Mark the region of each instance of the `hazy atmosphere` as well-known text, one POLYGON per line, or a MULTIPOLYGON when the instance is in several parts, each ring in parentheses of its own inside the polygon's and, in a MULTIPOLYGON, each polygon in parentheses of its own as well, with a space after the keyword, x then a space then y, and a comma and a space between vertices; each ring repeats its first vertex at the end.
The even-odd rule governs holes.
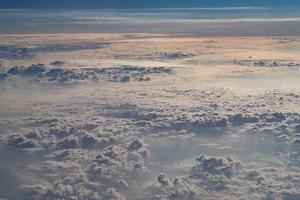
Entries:
POLYGON ((246 199, 271 200, 300 200, 300 5, 298 1, 215 0, 207 1, 155 0, 151 1, 137 0, 125 1, 39 0, 1 0, 0 8, 0 200, 203 200, 242 200, 246 199))

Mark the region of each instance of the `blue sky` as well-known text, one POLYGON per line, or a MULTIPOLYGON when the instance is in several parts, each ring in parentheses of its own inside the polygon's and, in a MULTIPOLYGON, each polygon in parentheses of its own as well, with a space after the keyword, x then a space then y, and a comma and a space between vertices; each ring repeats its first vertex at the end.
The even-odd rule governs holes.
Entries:
POLYGON ((279 7, 300 6, 300 0, 226 0, 163 0, 0 0, 0 8, 95 8, 99 9, 104 8, 148 8, 181 7, 221 7, 244 6, 258 6, 279 7))

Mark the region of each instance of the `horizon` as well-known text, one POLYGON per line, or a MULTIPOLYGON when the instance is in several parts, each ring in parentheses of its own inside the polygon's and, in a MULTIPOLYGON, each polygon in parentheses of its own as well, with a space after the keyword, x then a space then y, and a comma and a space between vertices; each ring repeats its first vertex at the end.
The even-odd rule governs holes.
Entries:
POLYGON ((96 9, 2 9, 0 15, 0 24, 2 27, 0 33, 81 33, 122 33, 154 33, 177 34, 207 36, 257 36, 300 35, 300 7, 286 7, 282 8, 274 7, 216 7, 210 8, 206 7, 198 8, 155 8, 133 9, 126 8, 120 9, 94 8, 96 9))
POLYGON ((159 7, 139 8, 62 8, 13 8, 4 8, 0 6, 0 10, 9 10, 7 11, 16 10, 86 10, 90 11, 97 10, 244 10, 259 9, 257 10, 264 9, 287 9, 292 8, 297 9, 295 8, 300 8, 300 4, 299 6, 285 6, 281 7, 275 6, 231 6, 208 7, 159 7))

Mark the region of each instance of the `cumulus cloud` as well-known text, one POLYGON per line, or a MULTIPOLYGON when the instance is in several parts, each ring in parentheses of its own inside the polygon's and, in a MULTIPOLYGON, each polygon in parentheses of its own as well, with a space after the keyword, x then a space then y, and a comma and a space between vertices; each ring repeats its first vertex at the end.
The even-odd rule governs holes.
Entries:
MULTIPOLYGON (((36 81, 41 82, 76 82, 88 80, 91 81, 107 81, 118 82, 141 81, 151 81, 150 77, 147 75, 160 74, 173 74, 174 70, 172 68, 162 67, 144 67, 128 66, 124 66, 112 68, 85 68, 81 69, 61 68, 62 67, 56 68, 52 67, 52 68, 47 67, 43 64, 34 64, 27 67, 22 66, 20 67, 16 66, 9 69, 5 72, 0 75, 1 79, 6 79, 13 76, 25 77, 30 78, 36 81)), ((55 64, 61 64, 56 62, 55 64)))
MULTIPOLYGON (((104 48, 109 45, 109 43, 103 42, 76 42, 74 43, 51 43, 49 44, 41 43, 35 46, 30 47, 32 48, 25 47, 21 45, 1 45, 0 48, 0 59, 12 59, 10 60, 16 59, 20 60, 24 59, 33 58, 42 53, 61 52, 65 52, 81 50, 98 49, 104 48)), ((50 64, 56 66, 59 66, 63 64, 62 62, 55 61, 50 64)))
MULTIPOLYGON (((78 87, 59 87, 52 90, 53 97, 45 96, 43 84, 34 84, 33 91, 37 86, 43 89, 30 99, 13 97, 14 91, 5 90, 1 98, 0 105, 9 104, 12 109, 0 116, 0 125, 4 130, 0 140, 1 148, 23 153, 33 157, 33 162, 19 161, 25 172, 36 175, 33 181, 22 183, 22 196, 26 199, 155 199, 189 200, 204 199, 280 199, 288 200, 299 198, 299 175, 300 151, 299 147, 300 115, 297 109, 299 102, 299 92, 275 90, 258 93, 240 94, 230 89, 200 85, 196 87, 184 84, 166 84, 160 81, 161 75, 172 75, 175 69, 166 67, 147 67, 125 66, 109 68, 67 68, 68 63, 55 59, 49 66, 38 64, 25 67, 12 67, 1 72, 2 84, 19 79, 28 79, 43 83, 80 82, 89 81, 88 86, 82 84, 78 87), (154 76, 159 82, 133 84, 132 88, 122 84, 99 84, 91 81, 127 82, 132 81, 148 81, 154 76), (161 145, 163 138, 167 141, 161 145)), ((196 59, 197 55, 183 50, 159 51, 148 56, 173 62, 177 59, 196 59)), ((235 64, 259 67, 276 67, 288 65, 290 61, 256 60, 250 60, 235 64)), ((7 166, 14 166, 6 159, 9 154, 0 152, 0 157, 7 166)), ((165 76, 171 80, 178 80, 176 76, 165 76)), ((122 52, 115 58, 122 59, 122 52)))
POLYGON ((248 60, 234 60, 233 63, 237 65, 244 66, 265 67, 300 67, 300 63, 297 63, 297 61, 290 61, 288 62, 284 60, 283 61, 279 60, 280 61, 274 60, 256 60, 251 58, 248 60))
MULTIPOLYGON (((300 177, 293 175, 293 179, 285 172, 278 169, 269 170, 260 166, 252 167, 231 156, 201 155, 188 164, 189 168, 181 174, 174 176, 167 173, 152 172, 153 165, 147 161, 152 159, 151 148, 146 139, 147 133, 153 134, 159 139, 161 133, 165 137, 173 137, 173 134, 184 135, 193 132, 201 136, 202 130, 218 131, 224 135, 226 129, 239 128, 244 131, 255 130, 260 133, 269 128, 272 135, 286 136, 285 142, 291 145, 293 151, 274 160, 281 166, 280 159, 284 159, 293 166, 299 162, 299 152, 297 135, 300 116, 296 113, 276 111, 276 100, 272 106, 267 106, 267 102, 277 99, 292 102, 298 102, 297 94, 291 93, 270 93, 243 98, 251 98, 251 105, 241 97, 237 97, 228 91, 217 89, 212 92, 204 89, 200 91, 193 90, 185 91, 173 88, 162 92, 182 96, 194 96, 202 99, 201 105, 185 108, 167 103, 153 105, 145 96, 137 96, 143 99, 143 103, 137 102, 141 99, 129 98, 126 102, 100 104, 99 97, 104 96, 101 92, 87 101, 83 98, 73 98, 69 101, 52 103, 53 107, 41 111, 40 116, 23 118, 9 119, 12 124, 16 124, 24 129, 10 131, 2 140, 11 147, 23 149, 46 149, 50 151, 39 166, 34 165, 33 170, 47 179, 48 184, 24 185, 24 195, 27 199, 54 198, 65 199, 71 197, 75 199, 124 199, 129 194, 136 192, 141 199, 216 199, 220 198, 237 199, 241 197, 250 198, 255 191, 257 199, 272 198, 279 198, 286 199, 299 196, 297 183, 300 177), (150 177, 155 177, 151 183, 147 182, 150 177), (296 185, 293 190, 287 184, 296 185), (236 106, 235 100, 241 105, 236 106), (85 112, 88 107, 90 112, 85 112)), ((35 109, 43 108, 44 104, 35 104, 35 109)))

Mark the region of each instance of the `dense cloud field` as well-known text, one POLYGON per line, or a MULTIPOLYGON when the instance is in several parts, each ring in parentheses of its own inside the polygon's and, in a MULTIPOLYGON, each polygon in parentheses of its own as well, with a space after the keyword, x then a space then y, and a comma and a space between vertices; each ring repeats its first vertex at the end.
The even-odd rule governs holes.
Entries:
POLYGON ((242 37, 210 38, 156 34, 36 34, 32 35, 1 35, 0 58, 0 177, 0 199, 100 199, 104 200, 137 199, 153 200, 172 199, 258 199, 291 200, 300 199, 300 78, 300 39, 296 37, 242 37))

